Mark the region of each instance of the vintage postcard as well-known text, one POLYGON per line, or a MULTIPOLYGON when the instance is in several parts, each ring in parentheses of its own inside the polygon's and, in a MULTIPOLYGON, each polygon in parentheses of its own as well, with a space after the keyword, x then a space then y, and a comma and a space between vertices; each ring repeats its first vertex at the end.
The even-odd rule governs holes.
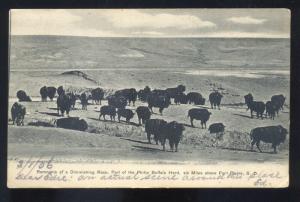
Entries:
POLYGON ((287 187, 289 182, 290 92, 290 11, 286 9, 12 9, 10 14, 8 142, 8 188, 88 188, 125 187, 129 188, 196 187, 287 187))

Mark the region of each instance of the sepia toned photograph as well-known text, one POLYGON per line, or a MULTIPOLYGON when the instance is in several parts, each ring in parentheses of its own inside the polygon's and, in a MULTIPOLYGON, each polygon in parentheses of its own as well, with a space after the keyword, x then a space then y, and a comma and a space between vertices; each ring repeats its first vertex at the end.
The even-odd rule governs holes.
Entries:
POLYGON ((175 187, 287 187, 289 183, 290 93, 290 11, 286 9, 12 9, 10 15, 9 70, 8 151, 8 186, 12 188, 118 187, 143 188, 175 187))

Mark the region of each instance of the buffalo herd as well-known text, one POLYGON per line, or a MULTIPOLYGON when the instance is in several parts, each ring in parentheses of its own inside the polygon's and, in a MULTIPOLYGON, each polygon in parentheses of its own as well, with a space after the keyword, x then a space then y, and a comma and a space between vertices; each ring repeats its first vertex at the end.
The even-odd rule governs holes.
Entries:
MULTIPOLYGON (((168 140, 171 151, 178 151, 178 145, 181 139, 184 128, 183 124, 174 121, 168 122, 162 119, 151 119, 151 114, 153 114, 153 108, 158 108, 159 112, 162 116, 164 108, 168 108, 173 101, 175 105, 186 104, 205 105, 205 98, 198 92, 190 92, 185 94, 186 87, 183 85, 179 85, 173 88, 151 90, 148 86, 138 91, 134 88, 123 89, 117 91, 113 94, 105 97, 105 91, 101 88, 97 88, 93 89, 89 92, 84 92, 79 95, 72 92, 66 93, 62 86, 57 88, 44 86, 40 89, 41 101, 46 102, 48 97, 52 101, 57 92, 57 113, 62 116, 66 113, 68 118, 57 119, 56 122, 57 127, 80 130, 84 131, 88 128, 88 124, 84 120, 77 117, 69 117, 70 111, 75 108, 76 99, 80 100, 82 106, 82 110, 87 110, 88 100, 92 100, 92 104, 101 104, 102 100, 107 99, 108 104, 100 107, 99 121, 103 117, 104 121, 108 115, 111 121, 115 121, 115 117, 117 116, 119 123, 123 117, 128 124, 134 116, 134 111, 125 107, 131 104, 134 106, 137 99, 148 104, 148 106, 138 106, 135 111, 138 119, 139 125, 144 125, 148 141, 151 145, 151 136, 152 134, 157 145, 159 141, 165 150, 165 141, 168 140)), ((264 102, 254 100, 253 95, 250 93, 244 96, 245 102, 252 118, 255 111, 257 118, 263 119, 264 115, 272 119, 283 109, 285 98, 283 95, 276 95, 272 96, 270 101, 264 102)), ((250 131, 250 137, 252 141, 251 149, 255 143, 261 153, 259 145, 260 141, 271 143, 276 154, 276 147, 285 140, 286 134, 288 133, 286 129, 280 126, 269 126, 256 128, 250 131)), ((206 124, 212 114, 207 108, 193 108, 188 111, 187 115, 190 119, 191 126, 194 127, 193 120, 199 120, 202 128, 206 128, 206 124)), ((23 121, 26 113, 26 108, 17 102, 11 107, 11 113, 13 124, 24 125, 23 121)), ((223 94, 215 90, 209 94, 209 101, 212 109, 220 109, 221 102, 223 94)), ((223 135, 226 126, 222 123, 212 123, 208 129, 210 133, 215 133, 217 138, 223 135)), ((21 90, 17 92, 17 96, 20 102, 27 101, 32 101, 25 91, 21 90)))

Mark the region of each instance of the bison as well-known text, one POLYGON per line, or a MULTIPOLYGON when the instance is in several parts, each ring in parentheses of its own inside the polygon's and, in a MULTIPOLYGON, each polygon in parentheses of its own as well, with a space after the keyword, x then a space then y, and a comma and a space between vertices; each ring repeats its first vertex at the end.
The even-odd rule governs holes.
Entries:
POLYGON ((276 126, 257 127, 257 128, 251 130, 250 135, 251 141, 252 139, 251 146, 251 150, 253 150, 253 147, 255 143, 257 147, 260 152, 262 152, 259 146, 261 140, 262 141, 266 143, 271 143, 274 150, 274 153, 278 153, 277 152, 276 148, 279 144, 284 142, 288 133, 287 129, 286 129, 280 125, 278 125, 276 126))
POLYGON ((205 104, 205 100, 200 93, 196 92, 191 92, 187 94, 187 99, 189 104, 193 104, 192 103, 196 105, 203 105, 205 104))
POLYGON ((252 119, 253 117, 253 111, 257 113, 257 118, 261 117, 262 120, 263 118, 263 114, 265 110, 265 104, 263 102, 259 101, 253 101, 253 97, 251 93, 248 94, 244 96, 245 102, 248 107, 247 110, 250 109, 251 117, 252 119))
POLYGON ((126 98, 122 96, 111 95, 107 97, 108 101, 108 105, 112 106, 119 109, 121 108, 125 108, 127 104, 127 102, 126 98))
POLYGON ((204 125, 206 129, 206 123, 209 119, 211 114, 212 113, 207 110, 208 109, 203 109, 193 108, 188 111, 188 117, 190 117, 191 126, 194 127, 193 122, 194 119, 202 121, 201 122, 201 126, 203 130, 203 125, 204 125))
POLYGON ((12 105, 11 111, 11 115, 13 123, 13 126, 16 122, 17 126, 24 125, 24 119, 26 112, 26 107, 16 102, 12 105))
POLYGON ((140 126, 141 124, 141 119, 143 124, 148 120, 149 120, 151 116, 151 113, 148 107, 144 106, 139 106, 138 108, 137 106, 136 112, 138 117, 139 123, 140 126))
POLYGON ((210 93, 209 98, 209 99, 211 106, 212 109, 217 107, 218 106, 219 111, 220 109, 220 107, 222 96, 223 98, 222 94, 217 91, 210 93))
POLYGON ((69 116, 69 114, 71 107, 71 101, 70 97, 63 92, 63 93, 58 96, 57 101, 57 111, 59 116, 59 111, 61 111, 61 115, 64 116, 64 112, 66 112, 67 116, 69 116))
POLYGON ((272 119, 274 120, 275 114, 275 113, 277 109, 276 105, 274 105, 271 101, 267 101, 265 106, 266 110, 266 116, 268 116, 272 119))
POLYGON ((275 95, 271 97, 271 102, 274 103, 278 104, 278 105, 282 111, 283 109, 283 108, 285 101, 286 98, 281 94, 279 95, 275 95))
POLYGON ((53 99, 56 93, 56 88, 54 87, 47 87, 47 95, 52 102, 53 100, 53 99))
POLYGON ((175 98, 176 95, 180 93, 183 93, 185 91, 186 87, 183 85, 179 85, 175 88, 168 88, 167 87, 166 92, 170 98, 175 98))
POLYGON ((47 88, 48 87, 44 86, 40 89, 40 93, 42 102, 43 102, 47 101, 48 91, 47 92, 47 88))
POLYGON ((25 91, 21 90, 19 90, 16 95, 17 95, 17 97, 19 100, 19 102, 31 102, 32 101, 30 97, 27 95, 25 91))
POLYGON ((67 95, 68 95, 70 99, 71 109, 75 109, 76 99, 77 99, 76 95, 72 92, 71 93, 67 93, 67 95))
POLYGON ((80 96, 81 106, 82 104, 82 110, 87 110, 88 101, 86 93, 82 93, 80 96))
POLYGON ((162 116, 163 110, 164 108, 168 108, 170 103, 170 101, 168 97, 164 96, 160 96, 155 94, 150 94, 152 95, 148 96, 147 103, 148 101, 148 106, 152 113, 153 113, 153 112, 152 108, 154 107, 159 108, 159 111, 162 116))
POLYGON ((222 123, 214 123, 210 125, 208 130, 209 130, 210 133, 213 134, 211 133, 216 133, 216 135, 218 139, 222 137, 224 133, 225 125, 222 123))
POLYGON ((102 115, 105 121, 105 116, 108 115, 110 116, 111 121, 114 120, 115 120, 116 112, 116 108, 113 106, 102 106, 100 109, 99 121, 102 115))
POLYGON ((157 145, 160 137, 161 137, 161 133, 163 132, 164 128, 167 123, 167 122, 161 119, 150 119, 146 121, 145 126, 145 130, 147 135, 148 143, 151 144, 151 135, 154 135, 154 139, 157 145))
POLYGON ((95 88, 97 89, 92 89, 91 94, 91 98, 95 104, 100 104, 101 106, 101 100, 103 100, 104 96, 104 90, 101 88, 95 88))
POLYGON ((131 88, 129 89, 125 89, 116 91, 115 94, 115 95, 119 97, 120 96, 122 96, 126 98, 126 101, 128 101, 129 106, 132 101, 133 105, 134 106, 135 106, 135 102, 137 98, 137 92, 135 88, 131 88))
POLYGON ((186 95, 183 93, 179 93, 175 96, 174 101, 174 103, 177 104, 187 104, 188 100, 187 95, 186 95))
POLYGON ((183 125, 175 121, 173 121, 164 125, 163 130, 159 135, 158 139, 161 143, 163 147, 164 152, 165 150, 165 145, 166 139, 168 139, 171 151, 173 152, 174 147, 175 145, 175 152, 179 151, 178 150, 178 145, 182 137, 182 134, 185 129, 183 125))
POLYGON ((63 86, 59 86, 57 89, 57 92, 58 96, 59 96, 65 92, 63 88, 63 86))
POLYGON ((57 127, 62 128, 75 130, 84 131, 88 128, 88 126, 87 122, 83 119, 79 119, 79 117, 67 117, 69 118, 64 118, 56 119, 54 123, 55 123, 57 127))
POLYGON ((140 101, 145 102, 147 101, 147 97, 151 94, 151 90, 147 85, 145 88, 140 90, 137 94, 138 97, 140 101))
POLYGON ((118 116, 118 120, 120 123, 120 118, 122 117, 126 118, 126 119, 127 124, 130 120, 131 119, 133 118, 134 114, 135 113, 131 110, 129 109, 125 109, 121 108, 120 109, 119 108, 117 112, 118 116))

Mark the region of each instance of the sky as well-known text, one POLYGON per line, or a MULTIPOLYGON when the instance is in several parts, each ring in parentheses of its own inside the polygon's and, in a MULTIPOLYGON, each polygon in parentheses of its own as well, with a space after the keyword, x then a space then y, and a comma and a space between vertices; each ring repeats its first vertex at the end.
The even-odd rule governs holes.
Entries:
POLYGON ((290 12, 286 9, 13 9, 10 14, 11 35, 58 35, 77 36, 100 37, 204 37, 259 38, 290 38, 290 12))

